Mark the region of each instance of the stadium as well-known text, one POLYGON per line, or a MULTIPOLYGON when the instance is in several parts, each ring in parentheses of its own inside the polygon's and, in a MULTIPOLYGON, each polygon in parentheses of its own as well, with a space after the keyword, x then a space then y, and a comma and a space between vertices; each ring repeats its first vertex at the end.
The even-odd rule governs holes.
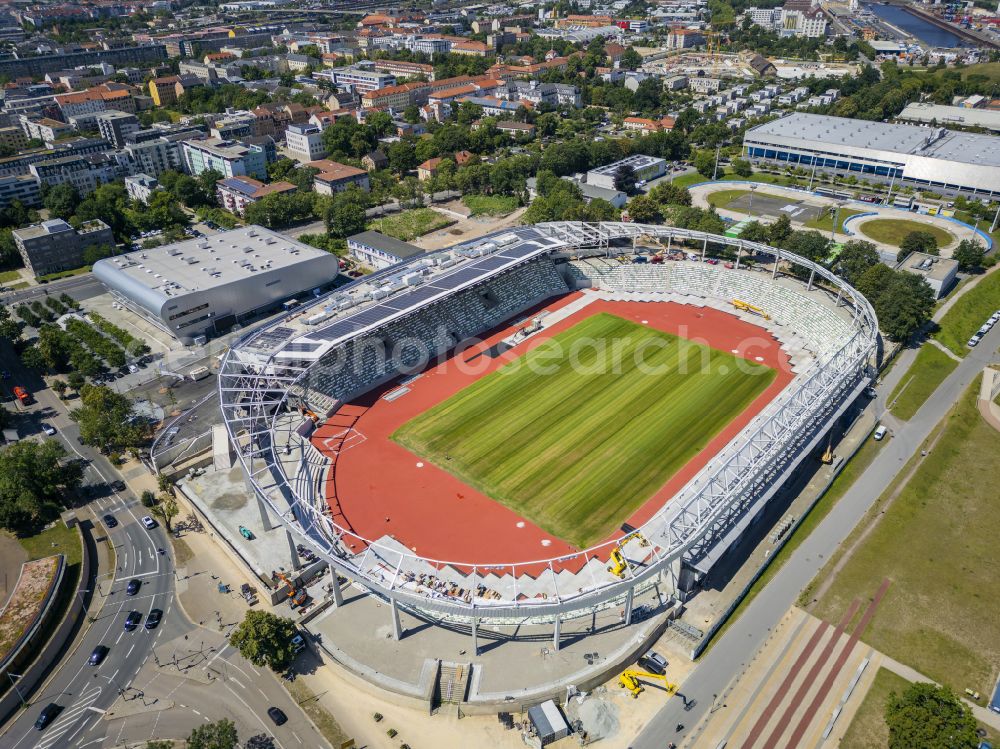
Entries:
POLYGON ((628 626, 636 597, 655 588, 660 601, 683 600, 737 542, 803 460, 824 445, 830 428, 870 383, 878 323, 867 300, 823 266, 766 245, 678 228, 635 224, 562 222, 519 227, 419 257, 357 280, 236 341, 222 361, 218 387, 226 430, 256 499, 341 575, 387 604, 398 640, 400 608, 428 622, 472 631, 485 626, 515 638, 522 624, 550 626, 558 649, 561 623, 615 606, 628 626))

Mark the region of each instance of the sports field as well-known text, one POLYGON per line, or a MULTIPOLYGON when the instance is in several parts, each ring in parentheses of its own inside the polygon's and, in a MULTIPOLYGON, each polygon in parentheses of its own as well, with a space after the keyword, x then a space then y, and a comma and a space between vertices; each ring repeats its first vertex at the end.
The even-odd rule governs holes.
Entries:
POLYGON ((391 438, 529 520, 554 536, 583 549, 607 537, 771 383, 777 373, 772 369, 603 312, 586 319, 401 426, 391 438))

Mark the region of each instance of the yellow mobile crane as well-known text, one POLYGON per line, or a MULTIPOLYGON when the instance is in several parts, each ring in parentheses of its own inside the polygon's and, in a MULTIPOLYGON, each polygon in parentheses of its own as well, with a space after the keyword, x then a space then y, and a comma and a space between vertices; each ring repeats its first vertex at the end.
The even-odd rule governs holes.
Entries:
POLYGON ((767 320, 771 319, 769 314, 768 314, 761 308, 744 301, 735 298, 732 302, 733 306, 738 310, 752 312, 762 317, 767 320))
POLYGON ((677 693, 678 685, 669 681, 665 675, 656 674, 632 669, 626 669, 619 677, 618 682, 621 687, 629 691, 633 698, 637 698, 645 690, 639 679, 662 681, 669 696, 677 693))

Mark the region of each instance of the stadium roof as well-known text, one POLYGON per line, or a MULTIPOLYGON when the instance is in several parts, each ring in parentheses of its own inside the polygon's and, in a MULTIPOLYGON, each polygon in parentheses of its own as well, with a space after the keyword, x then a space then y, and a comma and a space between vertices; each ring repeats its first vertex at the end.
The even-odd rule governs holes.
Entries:
POLYGON ((1000 137, 951 131, 941 128, 931 128, 914 125, 894 124, 805 113, 794 113, 747 130, 746 137, 750 139, 757 137, 784 138, 797 141, 813 141, 821 148, 835 146, 874 149, 892 153, 907 154, 986 166, 1000 166, 1000 137))

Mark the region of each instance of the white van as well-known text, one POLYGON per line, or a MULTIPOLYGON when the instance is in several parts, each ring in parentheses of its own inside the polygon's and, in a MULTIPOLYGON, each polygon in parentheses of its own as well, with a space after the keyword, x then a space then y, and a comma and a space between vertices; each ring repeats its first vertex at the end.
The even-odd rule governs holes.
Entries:
POLYGON ((875 441, 881 441, 885 437, 888 432, 887 427, 881 424, 874 432, 873 436, 875 441))
POLYGON ((209 376, 211 372, 207 367, 203 366, 194 369, 188 374, 189 378, 194 381, 200 380, 205 378, 209 376))

